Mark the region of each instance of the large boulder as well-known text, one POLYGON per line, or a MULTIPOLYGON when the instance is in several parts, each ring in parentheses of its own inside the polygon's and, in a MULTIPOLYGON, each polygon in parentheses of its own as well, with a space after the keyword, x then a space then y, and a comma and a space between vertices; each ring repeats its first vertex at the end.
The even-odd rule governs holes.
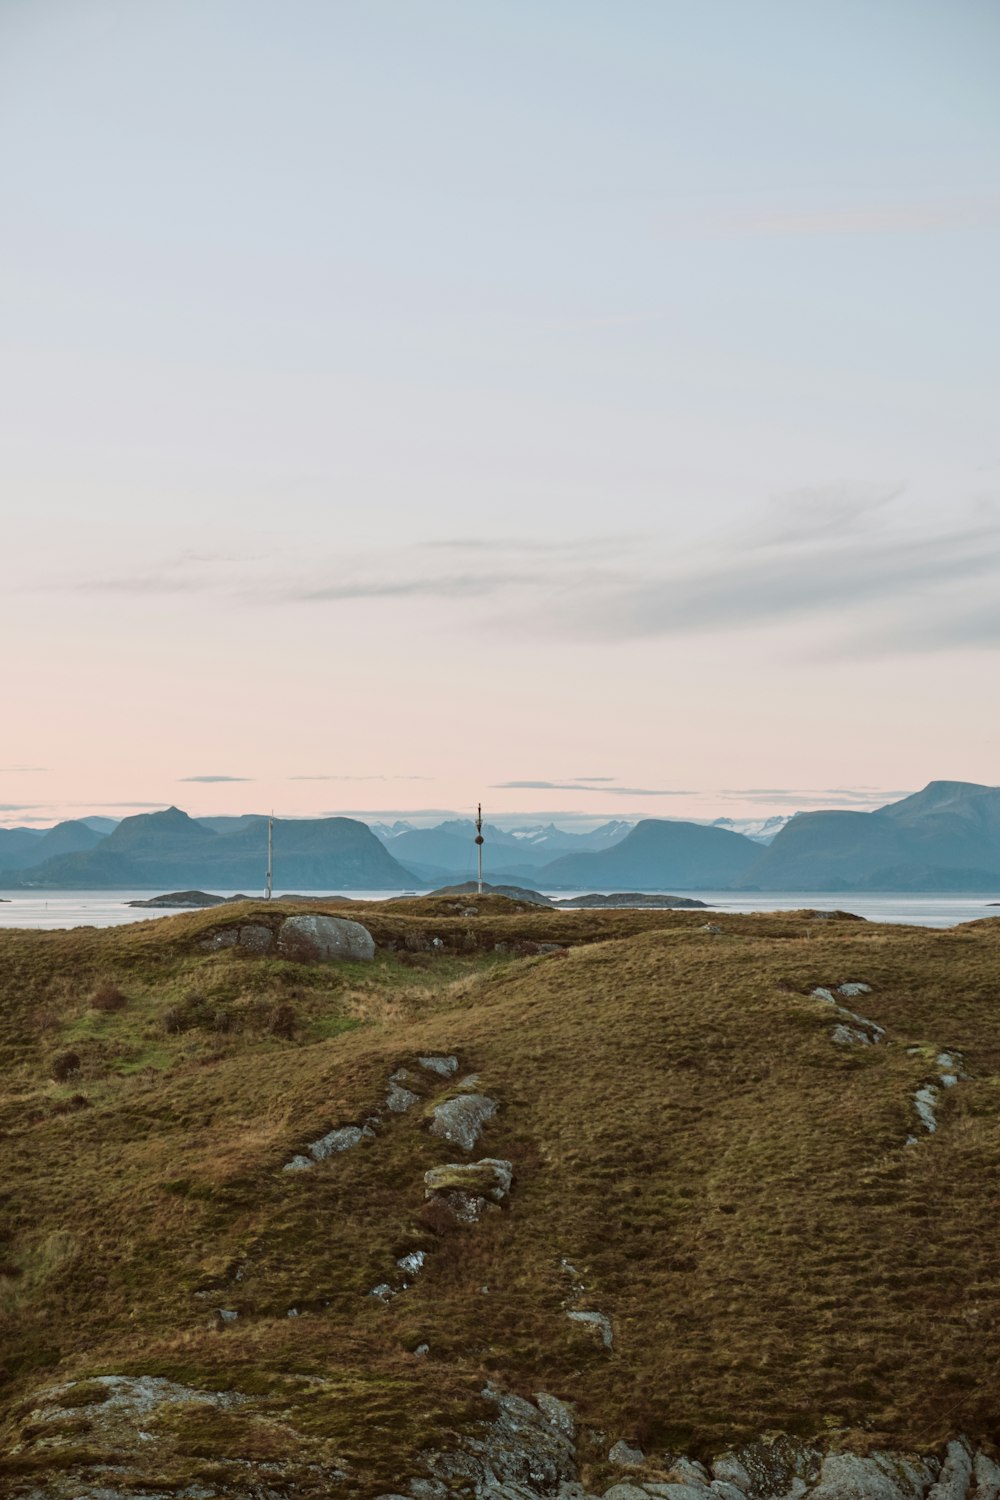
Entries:
POLYGON ((357 921, 317 914, 299 914, 287 918, 282 922, 278 935, 278 950, 283 957, 298 962, 312 962, 332 960, 369 961, 374 958, 375 944, 370 932, 357 921))

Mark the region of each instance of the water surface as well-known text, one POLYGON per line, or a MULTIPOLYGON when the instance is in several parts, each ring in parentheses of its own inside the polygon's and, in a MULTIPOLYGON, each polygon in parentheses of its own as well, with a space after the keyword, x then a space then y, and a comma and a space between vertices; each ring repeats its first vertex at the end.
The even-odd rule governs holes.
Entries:
MULTIPOLYGON (((892 893, 747 893, 702 891, 689 893, 717 912, 769 912, 807 908, 822 910, 849 910, 872 921, 945 928, 963 922, 990 917, 1000 918, 1000 907, 988 903, 1000 901, 1000 891, 977 894, 930 893, 916 895, 892 893)), ((153 892, 123 890, 119 891, 59 891, 4 893, 9 899, 0 903, 0 927, 55 929, 89 926, 102 928, 174 915, 173 911, 134 909, 125 904, 132 899, 147 899, 153 892)), ((345 893, 357 900, 385 900, 401 894, 397 891, 374 890, 345 893)), ((548 893, 560 898, 591 893, 559 891, 548 893)), ((343 895, 342 891, 310 894, 343 895)), ((220 891, 219 895, 230 895, 236 892, 220 891)))

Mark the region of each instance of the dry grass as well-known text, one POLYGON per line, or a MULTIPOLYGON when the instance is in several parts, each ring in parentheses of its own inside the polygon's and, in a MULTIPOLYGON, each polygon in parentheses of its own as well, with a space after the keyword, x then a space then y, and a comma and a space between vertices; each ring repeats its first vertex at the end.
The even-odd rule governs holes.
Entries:
MULTIPOLYGON (((518 913, 494 897, 472 918, 414 902, 351 910, 390 948, 371 965, 300 966, 197 947, 223 919, 207 912, 98 933, 0 934, 4 1095, 0 1107, 9 1189, 1 1204, 0 1303, 12 1435, 40 1385, 106 1373, 164 1374, 194 1386, 235 1386, 254 1402, 210 1431, 201 1411, 172 1413, 175 1479, 236 1452, 343 1463, 358 1494, 397 1485, 419 1450, 474 1420, 484 1375, 527 1394, 543 1388, 577 1403, 582 1428, 640 1440, 650 1452, 706 1451, 765 1430, 839 1434, 849 1442, 930 1445, 957 1431, 998 1439, 1000 1268, 994 1193, 1000 1162, 1000 920, 940 933, 784 916, 714 918, 724 933, 706 934, 701 913, 518 913), (389 1073, 433 1051, 454 1052, 501 1104, 480 1151, 515 1163, 511 1205, 467 1229, 424 1213, 423 1171, 456 1155, 426 1133, 424 1107, 387 1122, 374 1141, 303 1174, 282 1174, 281 1163, 330 1127, 360 1121, 382 1101, 389 1073), (885 1047, 842 1050, 829 1041, 830 1015, 809 989, 863 979, 874 993, 849 1003, 888 1029, 885 1047), (941 1097, 939 1133, 907 1148, 914 1098, 941 1047, 961 1050, 971 1078, 941 1097), (432 1252, 417 1285, 385 1307, 367 1295, 412 1248, 432 1252), (566 1310, 603 1310, 616 1330, 611 1354, 566 1310), (499 958, 493 950, 561 940, 575 946, 547 957, 499 958), (417 969, 397 960, 405 952, 437 935, 447 951, 417 969), (95 1010, 91 996, 103 980, 130 997, 124 1009, 95 1010), (80 1067, 65 1083, 52 1082, 52 1061, 72 1049, 80 1067), (163 1016, 185 1005, 201 1019, 170 1032, 163 1016), (241 1314, 222 1329, 216 1307, 241 1314)), ((597 1484, 606 1473, 584 1437, 585 1477, 597 1484)), ((419 1087, 429 1103, 452 1087, 427 1073, 419 1087)))

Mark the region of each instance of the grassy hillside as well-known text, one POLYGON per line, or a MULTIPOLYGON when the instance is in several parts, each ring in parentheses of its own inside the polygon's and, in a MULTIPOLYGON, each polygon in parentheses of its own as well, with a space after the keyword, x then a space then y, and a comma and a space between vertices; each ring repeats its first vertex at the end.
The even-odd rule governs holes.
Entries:
POLYGON ((1000 1160, 1000 919, 948 931, 890 928, 805 914, 714 918, 698 912, 550 912, 487 897, 472 915, 456 900, 322 907, 366 922, 380 947, 373 963, 308 965, 203 946, 232 922, 277 924, 290 908, 249 904, 102 931, 0 934, 0 1026, 4 1191, 0 1206, 0 1304, 4 1402, 0 1494, 74 1495, 99 1474, 119 1492, 234 1494, 253 1477, 286 1495, 383 1494, 420 1471, 420 1453, 462 1440, 487 1413, 484 1383, 574 1403, 581 1479, 593 1489, 613 1482, 607 1447, 620 1438, 642 1445, 653 1480, 679 1451, 701 1456, 774 1429, 863 1449, 876 1444, 931 1448, 961 1430, 987 1443, 1000 1437, 1000 1281, 994 1196, 1000 1160), (514 1182, 504 1204, 463 1225, 424 1197, 426 1170, 486 1156, 511 1162, 514 1182), (470 1156, 428 1131, 433 1107, 474 1088, 499 1105, 470 1156), (106 1421, 110 1375, 168 1380, 137 1427, 106 1421), (837 1001, 885 1029, 879 1045, 835 1042, 833 1006, 810 991, 855 982, 871 992, 837 1001), (305 1171, 282 1170, 310 1141, 381 1114, 368 1140, 305 1171), (941 1075, 940 1052, 951 1052, 959 1082, 939 1089, 935 1134, 919 1124, 914 1095, 941 1075), (397 1261, 422 1250, 427 1260, 411 1287, 384 1304, 371 1289, 401 1282, 397 1261), (417 1101, 397 1116, 383 1102, 398 1069, 417 1101), (441 1077, 418 1059, 455 1055, 455 1074, 441 1077), (611 1349, 597 1324, 566 1316, 583 1310, 608 1319, 611 1349), (204 1392, 234 1393, 210 1406, 204 1392))

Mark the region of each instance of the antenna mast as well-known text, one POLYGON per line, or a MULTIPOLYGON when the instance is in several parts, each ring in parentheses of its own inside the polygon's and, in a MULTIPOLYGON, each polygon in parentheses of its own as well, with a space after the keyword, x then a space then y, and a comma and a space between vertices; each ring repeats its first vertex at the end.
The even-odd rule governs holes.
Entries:
POLYGON ((273 841, 273 811, 268 818, 267 859, 266 881, 265 888, 265 900, 270 900, 272 896, 273 841))
POLYGON ((478 874, 477 879, 478 895, 482 895, 483 888, 482 855, 484 840, 482 833, 482 811, 481 804, 477 804, 476 833, 475 843, 477 847, 477 862, 478 874))

